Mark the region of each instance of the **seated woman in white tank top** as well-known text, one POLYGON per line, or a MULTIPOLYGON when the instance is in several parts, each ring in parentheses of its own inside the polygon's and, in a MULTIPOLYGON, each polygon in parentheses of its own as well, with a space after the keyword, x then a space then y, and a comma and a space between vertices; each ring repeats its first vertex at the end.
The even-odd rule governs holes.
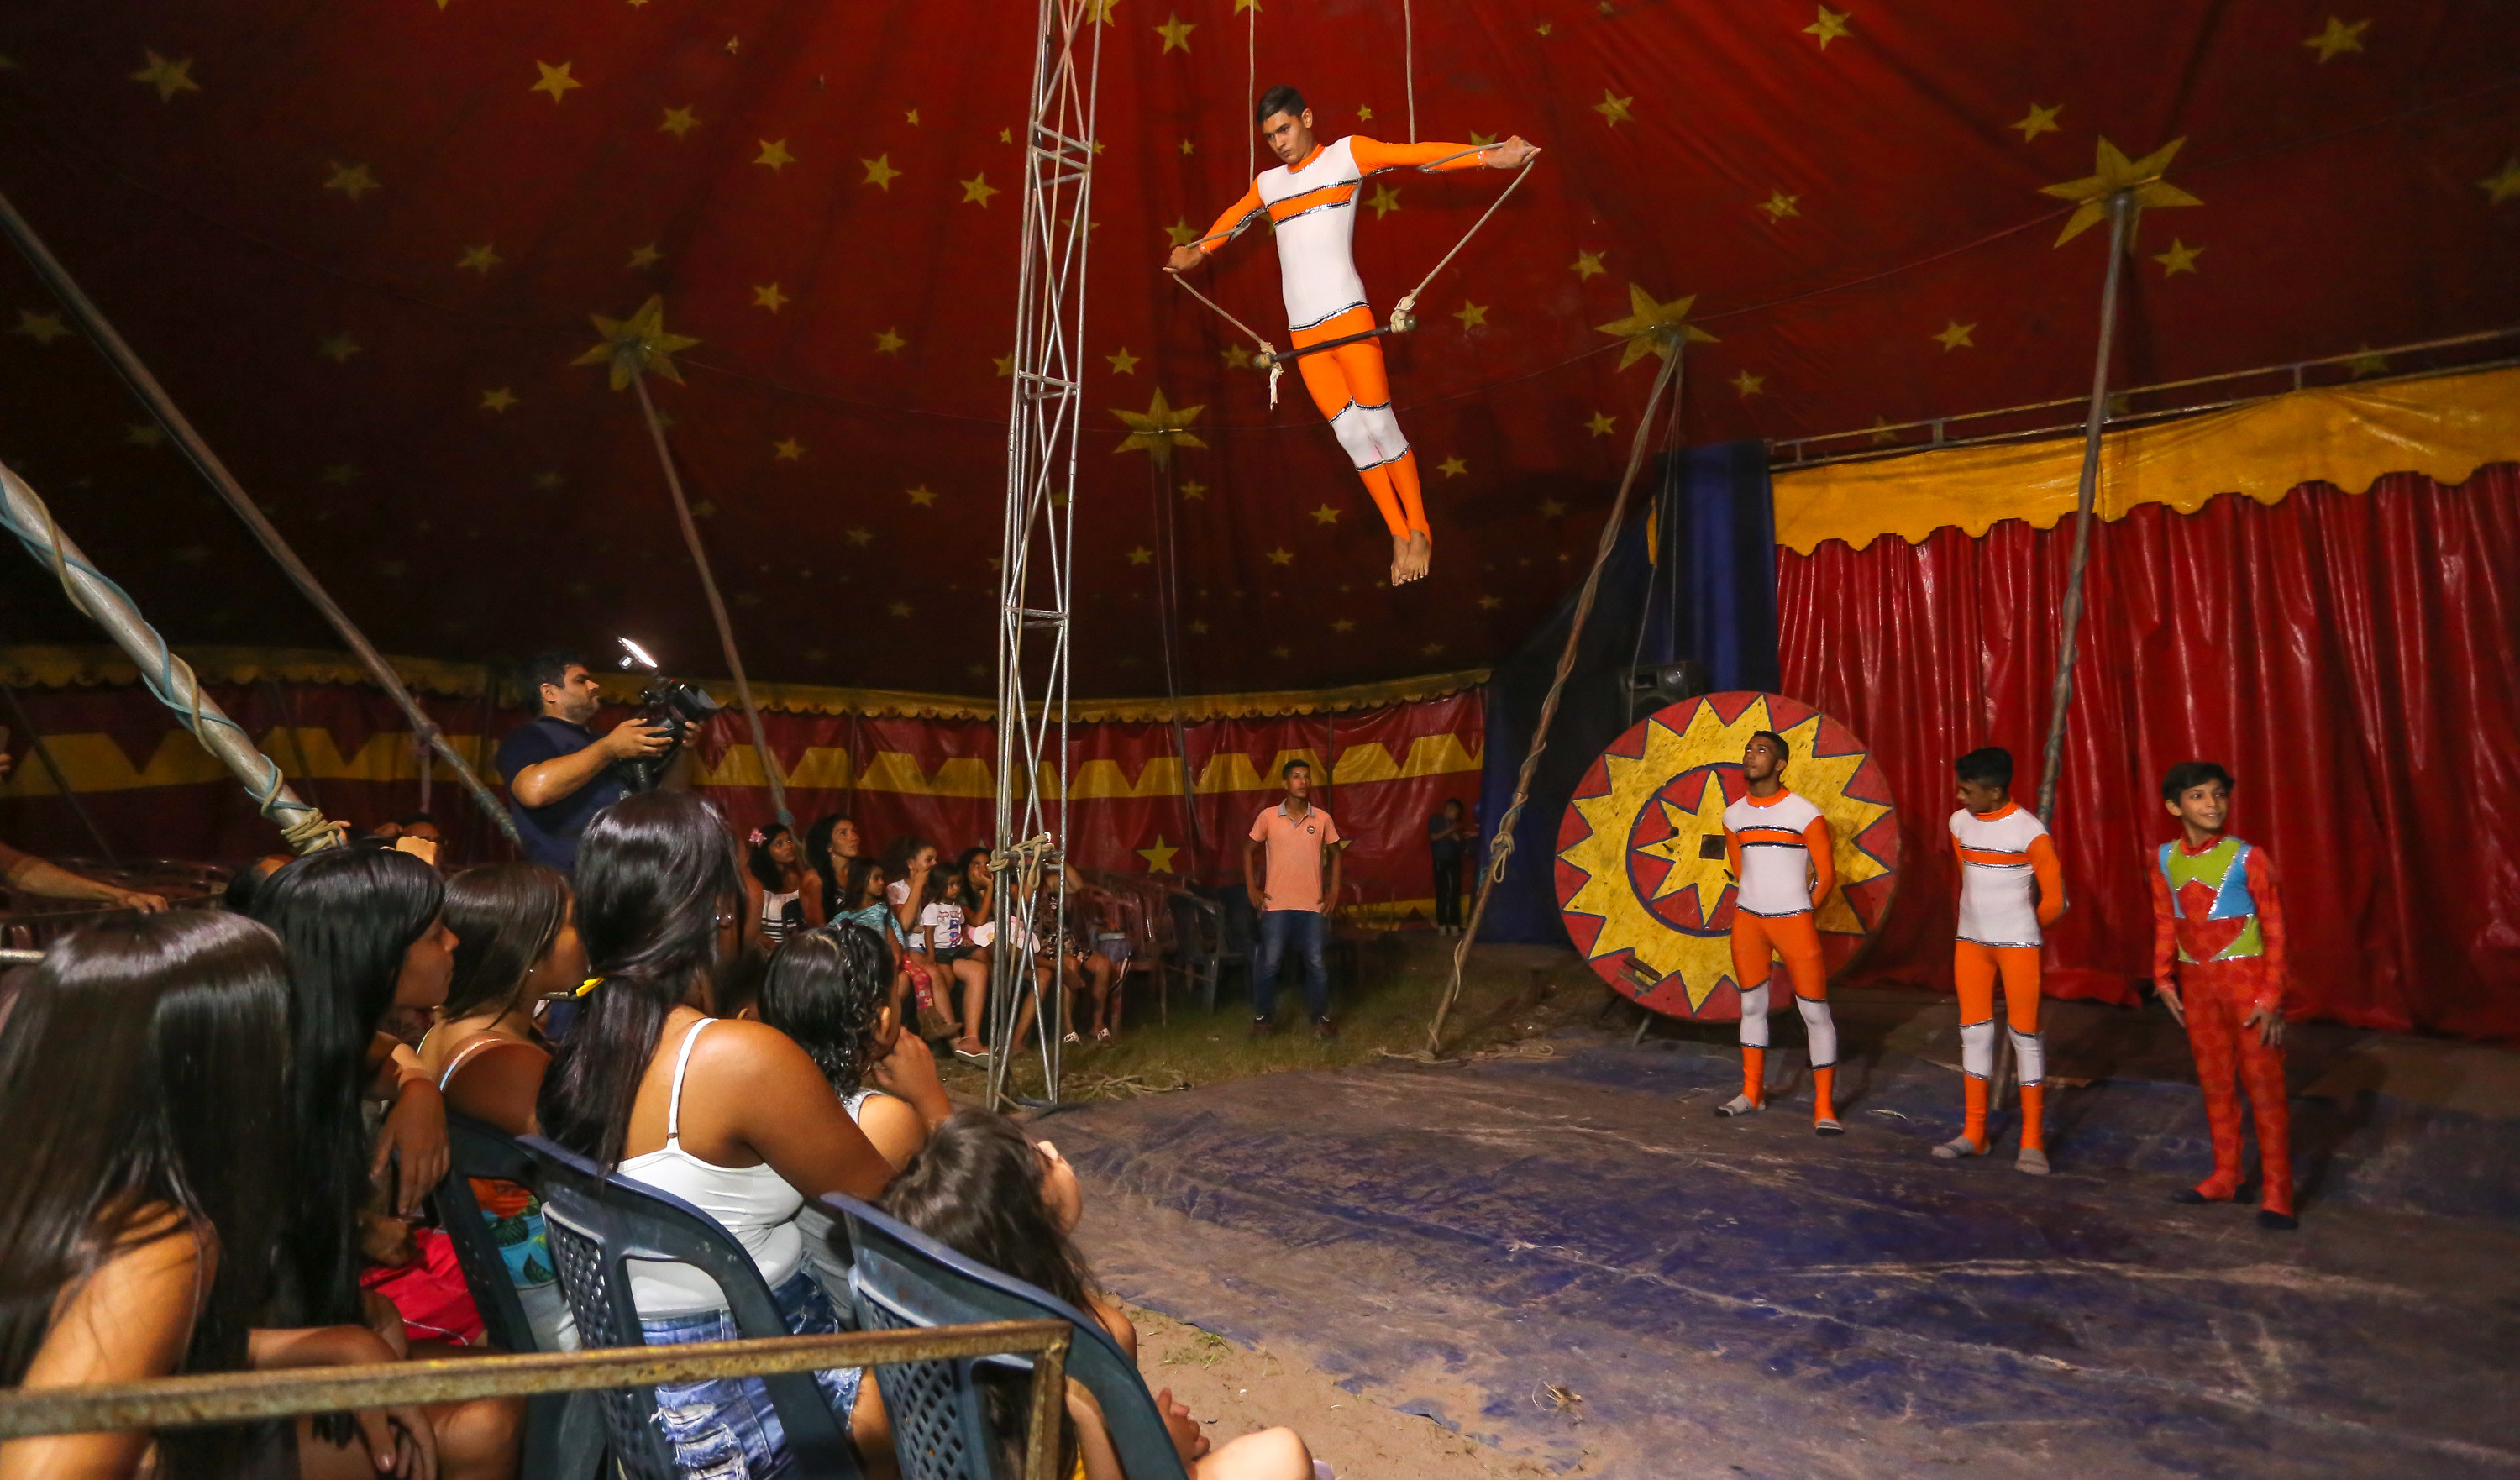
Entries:
MULTIPOLYGON (((715 808, 689 791, 635 794, 599 814, 583 835, 576 872, 578 925, 595 984, 546 1074, 536 1109, 545 1135, 633 1179, 695 1204, 717 1220, 752 1256, 792 1334, 837 1330, 832 1303, 806 1273, 796 1215, 807 1199, 831 1190, 875 1197, 893 1170, 847 1113, 812 1060, 788 1037, 758 1023, 708 1016, 713 972, 737 948, 745 897, 731 836, 715 808)), ((780 1474, 789 1464, 785 1434, 756 1378, 658 1386, 658 1421, 684 1473, 780 1474)), ((694 1268, 663 1262, 632 1265, 632 1293, 650 1345, 730 1339, 738 1333, 717 1285, 694 1268)), ((852 1369, 815 1374, 834 1413, 848 1422, 861 1451, 880 1453, 889 1442, 876 1389, 852 1369)))

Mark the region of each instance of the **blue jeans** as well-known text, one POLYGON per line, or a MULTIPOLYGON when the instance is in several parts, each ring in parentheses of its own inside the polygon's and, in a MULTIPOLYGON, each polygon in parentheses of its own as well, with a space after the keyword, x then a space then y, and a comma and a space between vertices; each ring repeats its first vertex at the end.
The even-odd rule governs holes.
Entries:
MULTIPOLYGON (((683 1385, 657 1384, 655 1418, 675 1456, 678 1473, 688 1480, 756 1480, 786 1474, 792 1466, 782 1423, 759 1378, 717 1378, 683 1385)), ((809 1273, 801 1270, 771 1292, 790 1335, 829 1334, 841 1329, 832 1305, 809 1273)), ((648 1345, 660 1346, 739 1339, 730 1310, 692 1315, 642 1319, 641 1327, 648 1345)), ((846 1433, 864 1371, 863 1368, 814 1372, 817 1384, 846 1433)))
POLYGON ((1279 967, 1290 942, 1300 955, 1304 967, 1307 1004, 1310 1015, 1317 1020, 1328 1016, 1328 983, 1324 952, 1325 916, 1315 910, 1269 910, 1262 914, 1258 961, 1251 973, 1251 1000, 1254 1018, 1271 1017, 1275 1015, 1279 967))

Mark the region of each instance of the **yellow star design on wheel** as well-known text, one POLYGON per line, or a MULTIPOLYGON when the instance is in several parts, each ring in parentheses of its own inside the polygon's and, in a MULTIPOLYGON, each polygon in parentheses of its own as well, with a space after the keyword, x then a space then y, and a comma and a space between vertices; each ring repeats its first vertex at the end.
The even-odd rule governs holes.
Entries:
POLYGON ((1378 185, 1367 203, 1373 209, 1378 220, 1400 207, 1399 191, 1387 185, 1378 185))
POLYGON ((30 338, 40 345, 48 346, 56 339, 72 335, 72 331, 66 326, 58 313, 39 313, 32 310, 21 309, 19 325, 11 333, 30 338))
POLYGON ((888 195, 890 181, 904 173, 890 166, 887 153, 874 158, 860 160, 866 171, 861 184, 876 184, 888 195))
POLYGON ((873 336, 876 341, 876 352, 886 355, 897 354, 906 344, 906 339, 897 334, 897 328, 888 328, 883 331, 876 333, 873 336))
POLYGON ((1265 557, 1272 564, 1282 566, 1290 564, 1293 558, 1292 552, 1282 547, 1265 552, 1265 557))
POLYGON ((1624 370, 1648 353, 1667 358, 1676 346, 1688 341, 1717 342, 1717 336, 1685 321, 1696 295, 1685 295, 1666 303, 1657 301, 1640 285, 1630 284, 1631 315, 1598 327, 1598 331, 1627 340, 1617 368, 1624 370))
POLYGON ((2033 103, 2024 118, 2004 126, 2022 131, 2025 144, 2031 142, 2040 134, 2046 132, 2061 132, 2061 126, 2054 121, 2064 106, 2044 107, 2033 103))
POLYGON ((1730 381, 1735 388, 1740 398, 1745 400, 1752 396, 1764 393, 1764 377, 1743 370, 1730 381))
POLYGON ((2154 255, 2152 259, 2163 266, 2165 278, 2182 273, 2196 272, 2195 260, 2207 248, 2200 247, 2188 247, 2175 236, 2170 249, 2154 255))
POLYGON ((1452 315, 1461 321, 1464 331, 1485 327, 1488 305, 1481 305, 1465 300, 1464 306, 1452 315))
POLYGON ((1634 101, 1633 95, 1621 97, 1604 88, 1602 101, 1592 106, 1592 110, 1602 116, 1608 125, 1614 127, 1620 123, 1633 120, 1631 107, 1634 101))
POLYGON ((1136 365, 1141 362, 1141 357, 1136 356, 1123 345, 1116 353, 1104 357, 1112 373, 1124 375, 1133 375, 1136 365))
POLYGON ((984 172, 970 179, 958 182, 964 191, 962 203, 976 203, 986 208, 992 197, 1003 192, 987 183, 984 172))
POLYGON ((1319 524, 1327 525, 1335 523, 1343 512, 1326 503, 1310 513, 1310 516, 1319 524))
POLYGON ((478 409, 502 414, 518 403, 518 399, 508 386, 481 391, 478 409))
POLYGON ((791 298, 783 292, 780 283, 775 282, 752 287, 752 306, 763 308, 775 314, 791 298))
POLYGON ((570 74, 574 63, 565 62, 556 67, 536 61, 540 78, 528 91, 549 93, 556 105, 562 101, 567 91, 580 88, 584 85, 570 74))
POLYGON ((671 133, 679 140, 701 123, 692 107, 664 109, 663 119, 657 130, 671 133))
POLYGON ((1146 450, 1158 468, 1169 467, 1171 451, 1177 446, 1205 448, 1206 444, 1190 428, 1204 407, 1171 408, 1157 386, 1145 413, 1114 409, 1112 414, 1129 428, 1129 434, 1114 448, 1114 452, 1146 450))
POLYGON ((2520 196, 2520 155, 2508 157, 2498 172, 2476 183, 2489 193, 2489 205, 2498 205, 2506 200, 2520 196))
POLYGON ((1172 13, 1165 23, 1152 27, 1164 40, 1159 56, 1178 49, 1187 53, 1190 49, 1189 36, 1197 26, 1193 23, 1181 22, 1176 12, 1172 13))
POLYGON ((787 462, 800 462, 805 450, 800 440, 791 435, 785 439, 774 443, 774 454, 777 460, 787 462))
POLYGON ((1477 600, 1477 605, 1483 609, 1492 610, 1501 608, 1504 604, 1504 599, 1491 594, 1480 596, 1477 600))
POLYGON ((1198 229, 1191 225, 1186 218, 1178 218, 1175 224, 1163 228, 1171 246, 1176 247, 1189 245, 1197 240, 1199 233, 1198 229))
POLYGON ((1658 796, 1655 800, 1671 832, 1664 839, 1637 847, 1633 851, 1663 860, 1669 867, 1650 898, 1657 901, 1688 889, 1695 889, 1695 903, 1700 919, 1711 919, 1732 880, 1725 860, 1701 857, 1700 838, 1723 833, 1723 814, 1727 805, 1722 787, 1710 779, 1693 813, 1658 796))
POLYGON ((1947 320, 1947 329, 1928 336, 1941 342, 1947 353, 1958 347, 1975 347, 1971 336, 1976 323, 1963 325, 1955 320, 1947 320))
POLYGON ((938 495, 922 484, 906 490, 906 495, 914 506, 922 508, 934 506, 938 495))
POLYGON ((504 260, 495 251, 492 244, 484 244, 480 246, 467 248, 456 265, 459 270, 472 270, 485 276, 504 260))
POLYGON ((358 344, 348 332, 323 336, 319 342, 319 354, 338 364, 345 364, 348 359, 364 351, 364 347, 358 344))
POLYGON ((327 161, 332 173, 325 183, 324 189, 339 192, 355 203, 366 193, 380 189, 381 185, 364 162, 345 166, 337 161, 327 161))
POLYGON ((634 374, 652 371, 679 384, 682 379, 671 356, 699 342, 696 337, 668 333, 662 324, 662 296, 652 294, 629 319, 615 320, 600 315, 590 316, 603 339, 572 361, 572 365, 608 364, 609 386, 616 391, 627 388, 634 374))
POLYGON ((1579 249, 1578 256, 1570 268, 1579 277, 1579 282, 1603 273, 1602 253, 1579 249))
POLYGON ((1151 874, 1168 874, 1174 872, 1173 861, 1180 848, 1166 843, 1164 836, 1158 832, 1151 846, 1135 850, 1148 864, 1148 872, 1151 874))
POLYGON ((626 265, 628 270, 642 270, 652 266, 661 259, 661 253, 653 242, 633 249, 626 265))
POLYGON ((2105 136, 2097 142, 2094 175, 2041 188, 2043 194, 2078 203, 2053 245, 2059 246, 2107 217, 2109 198, 2123 191, 2131 193, 2137 208, 2162 208, 2202 204, 2199 199, 2166 181, 2163 173, 2185 140, 2182 135, 2141 158, 2132 161, 2105 136))
POLYGON ((797 161, 788 148, 785 138, 775 141, 758 141, 761 150, 753 162, 758 165, 770 167, 776 175, 788 165, 797 161))
POLYGON ((1439 464, 1439 471, 1447 478, 1462 476, 1466 474, 1466 464, 1461 457, 1448 457, 1439 464))
POLYGON ((153 86, 158 92, 162 103, 170 103, 180 93, 201 90, 200 85, 188 74, 194 59, 188 58, 169 60, 153 51, 143 51, 147 66, 128 75, 130 80, 153 86))
POLYGON ((1831 12, 1823 5, 1817 7, 1818 17, 1814 23, 1803 28, 1803 32, 1818 37, 1820 47, 1823 52, 1832 40, 1849 36, 1849 12, 1831 12))
POLYGON ((2349 24, 2331 14, 2320 32, 2305 38, 2301 44, 2318 51, 2319 64, 2324 65, 2338 55, 2348 53, 2361 53, 2364 50, 2361 37, 2372 22, 2367 19, 2349 24))
POLYGON ((1608 414, 1598 411, 1584 424, 1590 432, 1597 437, 1608 435, 1615 430, 1616 419, 1608 414))
POLYGON ((1757 208, 1768 214, 1773 223, 1789 216, 1799 216, 1798 204, 1799 195, 1786 195, 1779 189, 1772 191, 1771 199, 1758 204, 1757 208))

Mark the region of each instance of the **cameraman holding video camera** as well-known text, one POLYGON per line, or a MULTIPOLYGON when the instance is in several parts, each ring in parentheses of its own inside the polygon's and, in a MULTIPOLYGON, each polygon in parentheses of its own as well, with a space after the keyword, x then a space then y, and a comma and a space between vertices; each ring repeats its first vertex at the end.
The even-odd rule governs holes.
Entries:
POLYGON ((619 764, 662 756, 674 743, 664 727, 636 716, 601 737, 586 726, 602 705, 599 685, 578 653, 557 651, 538 654, 525 663, 521 677, 539 697, 539 716, 508 735, 497 751, 497 766, 509 785, 511 811, 529 861, 572 871, 580 835, 595 814, 637 788, 619 764))

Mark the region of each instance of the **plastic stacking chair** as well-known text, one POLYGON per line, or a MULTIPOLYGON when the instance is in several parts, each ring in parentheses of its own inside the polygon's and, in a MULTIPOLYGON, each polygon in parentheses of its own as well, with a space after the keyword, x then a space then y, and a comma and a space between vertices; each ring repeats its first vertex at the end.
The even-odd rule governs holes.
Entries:
MULTIPOLYGON (((631 1259, 680 1262, 695 1267, 714 1280, 728 1301, 740 1337, 749 1339, 789 1335, 766 1283, 745 1249, 708 1215, 687 1202, 613 1174, 539 1136, 519 1140, 535 1162, 556 1267, 586 1348, 645 1346, 625 1265, 631 1259)), ((861 1480, 853 1448, 810 1372, 765 1374, 760 1378, 783 1426, 796 1475, 807 1480, 861 1480)), ((606 1428, 625 1480, 678 1480, 670 1446, 652 1419, 657 1406, 652 1386, 608 1391, 602 1396, 606 1428)))
MULTIPOLYGON (((853 1257, 850 1284, 861 1329, 870 1331, 998 1321, 1059 1319, 1072 1326, 1065 1373, 1091 1392, 1101 1407, 1124 1472, 1133 1480, 1188 1480, 1168 1430, 1137 1368, 1097 1320, 1045 1291, 981 1266, 854 1198, 832 1192, 822 1198, 847 1232, 853 1257)), ((882 1365, 879 1381, 904 1480, 995 1480, 995 1447, 973 1369, 984 1364, 1029 1373, 1031 1358, 1011 1356, 882 1365)))
MULTIPOLYGON (((532 1186, 538 1179, 531 1157, 516 1141, 497 1128, 450 1109, 446 1116, 450 1146, 450 1171, 435 1192, 439 1223, 449 1237, 490 1342, 511 1353, 532 1353, 541 1349, 507 1270, 507 1264, 472 1193, 471 1178, 497 1179, 532 1186)), ((599 1405, 594 1393, 539 1394, 528 1399, 519 1474, 541 1480, 589 1480, 601 1467, 604 1438, 599 1405)))

